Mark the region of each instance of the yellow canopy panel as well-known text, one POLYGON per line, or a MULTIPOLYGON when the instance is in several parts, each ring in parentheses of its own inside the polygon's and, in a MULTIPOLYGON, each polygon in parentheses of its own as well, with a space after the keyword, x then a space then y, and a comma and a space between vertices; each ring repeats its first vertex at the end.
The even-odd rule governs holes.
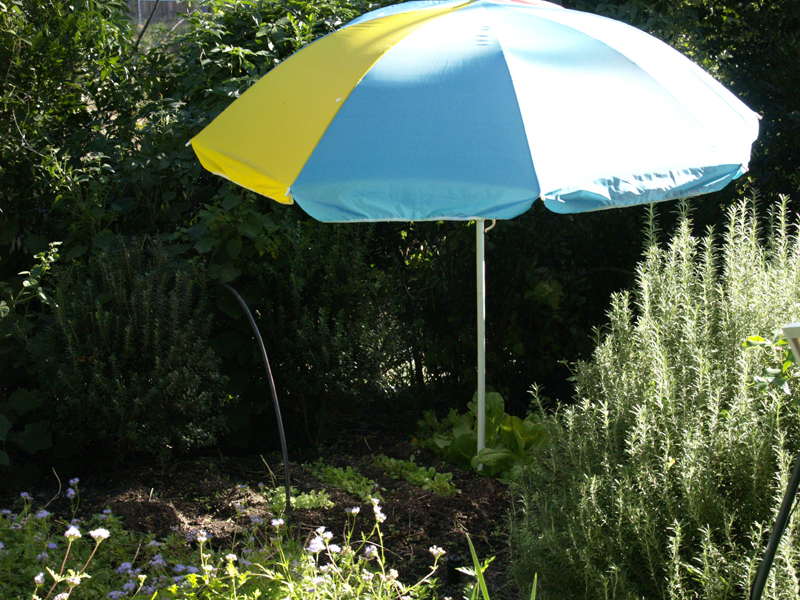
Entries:
POLYGON ((283 203, 293 203, 289 189, 342 104, 364 75, 378 59, 400 40, 429 21, 463 6, 449 4, 444 7, 394 14, 350 26, 321 38, 282 62, 248 90, 190 142, 205 169, 229 179, 244 187, 283 203))

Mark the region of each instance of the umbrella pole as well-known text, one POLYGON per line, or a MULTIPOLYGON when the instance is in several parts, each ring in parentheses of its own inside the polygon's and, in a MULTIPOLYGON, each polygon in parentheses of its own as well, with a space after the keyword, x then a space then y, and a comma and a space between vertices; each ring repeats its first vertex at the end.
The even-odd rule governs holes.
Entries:
POLYGON ((477 336, 478 350, 477 389, 478 403, 477 410, 477 448, 478 452, 485 447, 485 296, 484 292, 485 282, 484 237, 484 219, 476 219, 476 271, 477 279, 477 336))

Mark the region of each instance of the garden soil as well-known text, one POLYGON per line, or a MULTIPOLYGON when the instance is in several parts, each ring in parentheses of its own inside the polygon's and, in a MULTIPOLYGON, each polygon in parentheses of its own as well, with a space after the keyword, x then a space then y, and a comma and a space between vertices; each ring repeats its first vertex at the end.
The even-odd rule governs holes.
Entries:
MULTIPOLYGON (((341 542, 347 519, 346 508, 361 506, 357 521, 367 535, 375 522, 371 505, 335 487, 321 483, 312 473, 314 461, 321 455, 328 466, 351 467, 379 484, 386 521, 382 525, 388 568, 396 568, 403 582, 412 583, 429 574, 433 559, 428 549, 435 544, 447 550, 444 559, 453 554, 461 556, 466 566, 472 566, 466 536, 471 538, 481 560, 494 557, 485 574, 492 600, 513 600, 519 595, 505 572, 509 554, 507 528, 509 504, 508 486, 493 479, 453 467, 407 441, 382 436, 381 440, 362 438, 324 448, 314 456, 290 457, 291 486, 301 492, 325 489, 334 503, 334 508, 294 510, 290 518, 295 537, 308 540, 316 528, 323 526, 335 533, 334 542, 341 542), (413 453, 417 464, 453 474, 453 481, 461 493, 446 498, 391 478, 373 464, 377 454, 407 461, 413 453)), ((267 519, 272 516, 258 485, 283 488, 284 467, 280 456, 259 456, 201 457, 174 461, 165 466, 141 466, 108 474, 80 478, 80 516, 110 509, 128 530, 163 537, 172 533, 203 529, 212 535, 212 543, 219 548, 230 548, 237 530, 237 518, 246 523, 251 515, 267 519)), ((36 506, 49 502, 48 510, 68 516, 71 507, 54 479, 53 483, 36 490, 36 506)), ((462 586, 448 585, 445 561, 441 561, 435 577, 444 584, 439 591, 440 597, 462 598, 462 586)), ((358 528, 352 540, 361 538, 358 528)))

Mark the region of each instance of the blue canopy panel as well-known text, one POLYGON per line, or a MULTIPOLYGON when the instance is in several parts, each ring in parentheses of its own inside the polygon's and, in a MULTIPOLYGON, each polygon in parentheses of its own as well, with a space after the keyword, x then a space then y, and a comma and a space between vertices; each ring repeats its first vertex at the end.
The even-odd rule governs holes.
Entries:
POLYGON ((501 47, 497 41, 485 9, 477 3, 425 25, 391 48, 359 82, 324 134, 291 189, 292 197, 314 218, 324 221, 440 220, 467 220, 473 218, 511 218, 528 210, 540 192, 513 83, 501 47))

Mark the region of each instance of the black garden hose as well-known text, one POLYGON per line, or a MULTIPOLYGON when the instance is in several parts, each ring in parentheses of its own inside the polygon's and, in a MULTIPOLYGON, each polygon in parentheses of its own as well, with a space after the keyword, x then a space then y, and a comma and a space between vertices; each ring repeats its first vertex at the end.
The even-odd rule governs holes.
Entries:
POLYGON ((290 479, 287 446, 277 394, 266 351, 261 335, 250 311, 243 299, 233 288, 226 284, 221 282, 214 282, 214 284, 223 287, 232 293, 237 300, 247 316, 254 333, 260 349, 264 366, 270 386, 273 401, 278 424, 280 438, 283 457, 285 478, 286 510, 287 515, 291 512, 291 502, 290 479))

